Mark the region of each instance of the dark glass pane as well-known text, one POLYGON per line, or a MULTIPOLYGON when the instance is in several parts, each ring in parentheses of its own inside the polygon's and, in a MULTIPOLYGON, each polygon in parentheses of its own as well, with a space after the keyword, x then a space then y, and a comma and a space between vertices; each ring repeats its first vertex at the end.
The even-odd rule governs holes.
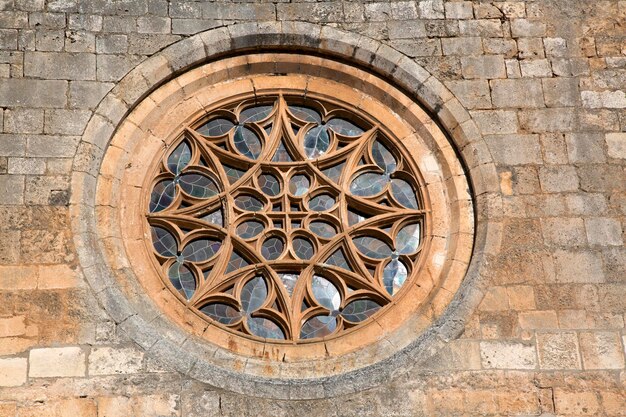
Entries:
POLYGON ((284 242, 280 238, 272 237, 263 242, 261 250, 261 253, 264 258, 268 260, 274 260, 279 258, 282 253, 284 249, 284 242))
POLYGON ((242 316, 240 312, 234 308, 224 304, 217 303, 213 304, 210 304, 203 307, 199 310, 208 316, 212 319, 226 325, 231 325, 238 321, 242 316))
POLYGON ((257 159, 261 152, 262 148, 261 141, 255 132, 248 128, 242 126, 238 126, 235 131, 234 139, 234 143, 237 150, 243 155, 251 159, 257 159))
POLYGON ((320 194, 309 201, 308 205, 311 210, 319 212, 326 211, 332 208, 335 203, 335 199, 331 195, 327 194, 320 194))
POLYGON ((388 245, 379 239, 367 236, 363 236, 352 239, 358 250, 366 256, 376 259, 382 259, 386 258, 390 256, 392 252, 388 245))
POLYGON ((387 291, 391 296, 397 293, 403 285, 408 275, 408 271, 405 265, 400 261, 396 259, 392 259, 385 267, 383 271, 383 283, 387 291))
POLYGON ((187 143, 183 140, 172 152, 169 156, 167 162, 168 169, 175 174, 179 174, 189 163, 191 159, 191 149, 187 143))
POLYGON ((211 179, 199 174, 183 174, 179 179, 179 184, 183 191, 189 195, 193 196, 193 197, 205 199, 219 194, 219 190, 216 183, 211 179))
POLYGON ((176 195, 176 189, 174 184, 172 180, 164 180, 157 183, 154 188, 151 194, 150 201, 149 209, 151 213, 162 211, 171 205, 176 195))
POLYGON ((197 130, 199 133, 205 136, 213 136, 213 137, 225 135, 227 133, 234 127, 234 123, 229 120, 222 118, 217 118, 210 121, 199 128, 197 130))
POLYGON ((258 177, 258 182, 262 192, 267 195, 271 196, 275 196, 279 194, 281 190, 280 182, 274 175, 268 174, 263 174, 258 177))
POLYGON ((413 224, 409 224, 402 228, 398 233, 396 237, 396 247, 397 251, 401 254, 410 254, 415 252, 419 246, 420 242, 420 223, 415 223, 413 224))
POLYGON ((209 213, 201 218, 201 220, 214 224, 218 226, 223 227, 224 226, 223 221, 223 217, 221 209, 216 210, 216 211, 209 213))
POLYGON ((360 136, 365 131, 351 122, 345 119, 339 118, 334 118, 327 122, 327 126, 337 133, 347 136, 360 136))
POLYGON ((240 269, 250 264, 247 262, 242 256, 235 252, 233 252, 229 261, 226 269, 226 273, 229 273, 240 269))
POLYGON ((363 214, 356 212, 352 210, 348 209, 348 220, 349 226, 352 226, 361 222, 365 220, 366 218, 363 214))
POLYGON ((289 190, 293 195, 297 196, 301 196, 305 194, 309 189, 310 185, 310 181, 308 177, 304 175, 295 175, 289 179, 289 190))
POLYGON ((152 226, 151 231, 152 241, 155 249, 161 256, 168 257, 175 257, 177 254, 177 244, 176 240, 173 235, 169 233, 166 229, 159 227, 152 226))
POLYGON ((261 307, 266 299, 268 294, 266 283, 262 277, 255 277, 246 283, 242 289, 241 298, 242 308, 246 313, 250 314, 261 307))
POLYGON ((245 173, 245 171, 223 164, 223 167, 226 173, 229 183, 232 184, 234 183, 242 177, 245 173))
POLYGON ((242 195, 235 198, 235 205, 241 209, 247 211, 252 211, 254 212, 262 210, 264 206, 263 202, 254 197, 245 195, 242 195))
POLYGON ((262 222, 254 220, 250 220, 240 224, 236 227, 236 231, 237 235, 244 239, 248 239, 256 236, 263 231, 264 225, 262 222))
POLYGON ((312 221, 309 226, 310 231, 320 237, 329 239, 336 235, 336 231, 334 226, 328 223, 321 221, 312 221))
POLYGON ((343 169, 345 165, 345 162, 343 162, 339 164, 326 169, 322 171, 324 175, 325 175, 329 178, 336 183, 339 183, 340 177, 342 173, 343 169))
POLYGON ((333 283, 322 277, 318 276, 314 276, 312 282, 312 289, 314 297, 319 304, 330 311, 336 311, 340 309, 341 299, 340 293, 333 283))
POLYGON ((357 300, 347 305, 343 310, 341 314, 345 319, 351 322, 356 323, 363 321, 374 314, 380 309, 380 305, 370 300, 357 300))
POLYGON ((311 259, 314 253, 314 247, 312 243, 308 240, 304 238, 295 238, 292 242, 293 248, 296 255, 299 259, 307 260, 311 259))
POLYGON ((317 316, 312 318, 307 321, 302 325, 301 330, 300 339, 309 339, 328 336, 333 333, 337 326, 336 318, 331 316, 317 316))
POLYGON ((283 141, 281 140, 272 158, 273 163, 274 162, 293 162, 293 158, 292 157, 288 151, 283 141))
POLYGON ((415 193, 413 189, 409 183, 401 179, 391 179, 391 186, 393 195, 399 203, 405 207, 413 209, 418 209, 418 205, 417 200, 415 193))
POLYGON ((354 195, 367 197, 376 195, 381 193, 388 183, 388 178, 383 175, 376 173, 368 173, 360 174, 357 178, 355 178, 350 186, 350 190, 354 195))
POLYGON ((284 334, 278 325, 268 319, 264 318, 253 317, 255 318, 248 318, 247 323, 248 327, 253 335, 269 339, 275 339, 284 340, 285 338, 284 334))
POLYGON ((321 123, 322 119, 320 114, 315 110, 309 107, 300 106, 296 106, 290 105, 289 108, 290 112, 297 118, 302 121, 306 122, 315 123, 321 123))
POLYGON ((196 282, 193 273, 184 265, 176 261, 169 269, 168 274, 170 280, 173 286, 188 300, 193 296, 196 288, 196 282))
POLYGON ((239 119, 241 123, 247 123, 256 122, 260 121, 264 119, 271 113, 273 106, 267 105, 259 106, 250 107, 242 111, 241 111, 239 119))
POLYGON ((219 250, 221 246, 221 242, 215 240, 203 239, 198 239, 186 245, 181 254, 185 261, 194 262, 202 262, 207 260, 214 256, 219 250))
POLYGON ((375 163, 382 169, 387 173, 392 173, 396 170, 397 166, 397 162, 393 155, 388 148, 384 146, 381 142, 377 140, 372 145, 372 155, 375 163))
POLYGON ((306 155, 308 159, 314 159, 319 157, 325 153, 328 149, 330 145, 330 139, 327 131, 325 126, 317 126, 308 131, 305 135, 304 140, 304 150, 306 155))
POLYGON ((286 289, 289 295, 291 296, 295 287, 296 284, 299 277, 299 275, 295 274, 279 273, 278 275, 286 289))
POLYGON ((352 269, 349 265, 342 250, 340 249, 336 251, 324 262, 328 265, 336 266, 351 271, 352 269))

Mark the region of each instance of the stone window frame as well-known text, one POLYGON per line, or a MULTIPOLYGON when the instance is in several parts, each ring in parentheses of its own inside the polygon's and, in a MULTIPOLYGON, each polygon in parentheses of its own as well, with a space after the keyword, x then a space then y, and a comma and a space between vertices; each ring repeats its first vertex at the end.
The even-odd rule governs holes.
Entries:
POLYGON ((273 22, 237 25, 208 31, 178 42, 145 61, 128 74, 100 103, 83 136, 74 164, 71 207, 74 238, 82 268, 89 284, 104 308, 126 333, 151 355, 184 374, 222 388, 269 397, 299 399, 318 398, 349 393, 378 385, 391 376, 404 373, 424 362, 438 349, 444 348, 446 341, 458 337, 465 322, 482 297, 486 283, 482 273, 485 257, 498 252, 501 240, 497 209, 501 202, 495 166, 487 153, 480 151, 486 146, 469 114, 444 86, 421 67, 405 56, 385 45, 371 39, 327 27, 295 22, 273 22), (475 195, 476 225, 474 252, 466 276, 447 307, 442 306, 441 315, 412 341, 395 354, 362 368, 349 370, 335 375, 305 380, 287 377, 274 378, 244 374, 221 368, 197 353, 195 345, 163 318, 151 311, 139 311, 129 300, 138 295, 137 289, 127 288, 123 290, 117 286, 101 243, 117 238, 96 227, 96 219, 108 203, 96 190, 98 186, 115 189, 116 183, 97 182, 97 176, 107 167, 101 164, 105 152, 123 154, 125 150, 108 145, 119 124, 139 101, 167 81, 190 68, 224 56, 245 52, 251 49, 282 50, 296 44, 302 49, 349 61, 354 65, 368 68, 391 81, 420 102, 446 130, 452 143, 464 162, 475 195), (170 355, 172 348, 180 352, 177 356, 170 355), (145 317, 153 317, 147 323, 145 317))

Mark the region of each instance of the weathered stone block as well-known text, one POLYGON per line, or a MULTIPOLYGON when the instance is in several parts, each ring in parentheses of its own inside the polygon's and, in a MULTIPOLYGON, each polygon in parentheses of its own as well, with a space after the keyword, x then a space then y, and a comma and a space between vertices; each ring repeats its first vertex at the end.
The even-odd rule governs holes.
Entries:
POLYGON ((604 135, 601 133, 571 133, 565 135, 569 159, 573 163, 601 163, 606 161, 606 158, 603 147, 604 143, 604 135))
POLYGON ((580 334, 580 345, 584 369, 624 369, 624 353, 622 348, 619 334, 612 332, 590 332, 580 334))
POLYGON ((547 310, 545 311, 533 311, 521 312, 519 315, 519 323, 521 328, 526 330, 549 329, 554 329, 558 328, 558 321, 556 312, 552 310, 547 310))
POLYGON ((537 346, 540 368, 545 369, 581 369, 581 361, 579 352, 578 339, 576 333, 570 332, 561 332, 557 333, 537 333, 537 346))
POLYGON ((501 56, 482 56, 480 57, 463 57, 461 61, 463 76, 470 79, 475 78, 487 79, 506 78, 506 72, 504 62, 504 58, 501 56))
POLYGON ((23 175, 0 175, 0 195, 2 195, 2 204, 7 205, 23 204, 24 199, 24 181, 25 179, 23 175))
POLYGON ((11 107, 15 106, 20 107, 49 108, 57 108, 64 107, 67 102, 66 92, 68 84, 67 81, 41 80, 11 79, 0 79, 0 106, 7 107, 11 107))
POLYGON ((527 78, 552 77, 552 71, 550 63, 547 59, 536 59, 532 60, 526 60, 520 61, 520 68, 522 77, 527 78))
POLYGON ((589 218, 584 220, 587 233, 587 237, 590 245, 615 246, 622 246, 624 242, 622 236, 623 233, 621 221, 611 218, 589 218))
POLYGON ((606 133, 606 142, 608 150, 608 157, 615 158, 626 159, 626 133, 606 133))
POLYGON ((582 415, 597 416, 600 410, 600 406, 595 393, 589 392, 568 392, 561 389, 556 389, 554 395, 555 411, 560 415, 575 415, 580 416, 582 415))
POLYGON ((578 86, 578 80, 574 78, 552 78, 548 79, 543 79, 542 82, 545 101, 548 107, 565 107, 578 105, 580 101, 580 94, 578 86))
POLYGON ((109 91, 113 88, 114 84, 110 83, 90 81, 72 81, 69 86, 69 107, 83 110, 86 109, 94 109, 109 91))
POLYGON ((97 60, 97 77, 98 81, 118 81, 124 77, 129 71, 143 61, 144 57, 129 55, 98 55, 97 60))
POLYGON ((49 134, 78 135, 82 134, 92 113, 88 111, 78 110, 64 110, 56 109, 54 110, 46 110, 45 117, 45 132, 49 134))
POLYGON ((60 348, 49 348, 31 349, 29 357, 30 364, 29 373, 29 377, 81 377, 85 375, 86 366, 85 363, 85 352, 79 347, 62 347, 60 348))
POLYGON ((445 3, 445 15, 447 19, 471 19, 473 16, 473 9, 471 1, 462 1, 460 2, 449 2, 445 3))
POLYGON ((545 242, 549 245, 566 246, 579 246, 584 245, 586 241, 585 236, 585 231, 583 219, 577 218, 548 218, 546 219, 541 219, 542 230, 545 242))
POLYGON ((113 347, 93 347, 89 356, 89 371, 90 375, 126 374, 139 372, 142 368, 143 352, 137 350, 133 348, 113 347))
POLYGON ((486 111, 472 111, 471 114, 482 133, 487 135, 492 134, 513 134, 518 132, 518 121, 516 113, 512 111, 497 110, 491 111, 484 110, 486 111))
POLYGON ((520 126, 528 131, 540 133, 553 132, 568 132, 574 130, 576 126, 576 112, 571 108, 552 108, 546 109, 526 110, 520 113, 520 126))
POLYGON ((125 53, 128 49, 128 36, 124 34, 106 34, 100 35, 96 38, 96 52, 106 54, 121 54, 125 53))
POLYGON ((37 109, 15 108, 17 109, 7 109, 4 113, 4 133, 43 133, 43 110, 37 109))
POLYGON ((44 174, 46 170, 46 162, 44 159, 36 158, 25 158, 13 157, 8 159, 8 174, 23 174, 27 175, 40 174, 44 174))
POLYGON ((490 83, 492 90, 492 100, 495 107, 506 108, 529 108, 544 107, 544 102, 542 86, 540 80, 520 80, 492 80, 490 83))
POLYGON ((26 76, 42 78, 50 80, 95 80, 96 76, 96 58, 95 54, 83 53, 26 52, 24 59, 24 75, 26 76))
POLYGON ((27 375, 27 360, 24 358, 6 358, 4 359, 0 359, 0 387, 14 387, 23 385, 26 383, 27 375))
POLYGON ((450 81, 445 84, 459 100, 463 106, 469 109, 486 109, 491 108, 491 102, 489 85, 486 80, 469 80, 465 81, 450 81))
POLYGON ((461 56, 474 55, 479 55, 483 53, 483 48, 481 38, 475 37, 463 37, 461 38, 445 38, 441 39, 443 52, 444 55, 457 55, 461 56))
POLYGON ((483 368, 490 369, 535 369, 537 361, 534 346, 515 342, 499 341, 481 341, 480 345, 482 364, 483 368))
POLYGON ((147 16, 142 16, 137 19, 137 28, 139 33, 170 33, 171 29, 171 22, 170 18, 163 17, 147 16))
POLYGON ((21 315, 22 316, 15 316, 4 318, 0 318, 0 338, 7 337, 24 335, 26 332, 25 316, 21 315))
POLYGON ((560 250, 555 252, 554 257, 554 263, 556 275, 556 281, 560 283, 597 283, 604 282, 604 275, 601 258, 596 253, 581 251, 564 251, 560 250))
POLYGON ((525 19, 513 19, 511 22, 511 31, 513 37, 542 37, 546 35, 546 23, 541 21, 537 21, 525 19))
POLYGON ((516 135, 511 134, 507 135, 494 135, 486 136, 485 138, 495 162, 505 165, 509 165, 538 164, 542 162, 541 150, 538 135, 516 135))

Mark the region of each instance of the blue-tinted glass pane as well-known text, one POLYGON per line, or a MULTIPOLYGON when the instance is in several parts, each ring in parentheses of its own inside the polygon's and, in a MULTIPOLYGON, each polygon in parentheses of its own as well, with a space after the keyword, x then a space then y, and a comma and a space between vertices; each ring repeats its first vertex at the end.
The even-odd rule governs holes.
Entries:
POLYGON ((237 150, 243 155, 251 159, 257 159, 261 152, 262 148, 261 141, 255 132, 248 128, 243 126, 238 126, 235 131, 234 139, 234 143, 237 150))
POLYGON ((239 118, 241 123, 247 123, 256 122, 260 121, 264 119, 270 114, 273 106, 267 105, 260 106, 250 107, 242 111, 239 118))
POLYGON ((176 240, 173 235, 166 230, 160 227, 152 226, 151 231, 152 241, 155 249, 161 256, 168 257, 175 257, 177 253, 177 244, 176 240))
POLYGON ((414 224, 409 224, 402 228, 398 233, 396 237, 396 247, 397 251, 401 254, 410 254, 415 252, 419 246, 420 242, 420 223, 412 223, 414 224))
POLYGON ((294 175, 289 181, 289 190, 293 195, 297 196, 301 196, 305 194, 309 189, 310 185, 310 181, 308 177, 304 175, 294 175))
POLYGON ((194 262, 202 262, 207 260, 214 256, 221 247, 221 242, 215 240, 203 239, 198 239, 186 245, 181 254, 185 261, 194 262))
POLYGON ((269 339, 273 339, 284 340, 285 338, 284 334, 278 325, 266 318, 261 318, 256 317, 252 318, 248 318, 247 323, 249 329, 252 334, 261 337, 269 339))
POLYGON ((171 205, 176 195, 176 189, 174 184, 172 180, 164 180, 157 183, 154 188, 151 194, 150 198, 150 202, 149 209, 151 213, 162 211, 171 205))
POLYGON ((229 273, 240 269, 250 264, 247 262, 242 256, 235 252, 233 252, 229 261, 226 269, 226 273, 229 273))
POLYGON ((325 153, 328 149, 330 145, 330 139, 327 131, 325 126, 317 126, 308 131, 305 135, 304 140, 304 150, 306 155, 308 159, 314 159, 319 157, 325 153))
POLYGON ((308 205, 311 210, 319 212, 326 211, 332 208, 335 203, 335 199, 331 195, 327 194, 320 194, 309 201, 308 205))
POLYGON ((325 264, 333 266, 335 266, 348 270, 352 270, 348 263, 342 250, 340 249, 339 249, 329 256, 325 262, 325 264))
POLYGON ((354 195, 367 197, 376 195, 381 193, 388 183, 388 178, 383 175, 376 173, 364 173, 354 179, 350 186, 350 190, 354 195))
POLYGON ((274 175, 268 174, 263 174, 258 177, 258 182, 262 192, 267 195, 271 196, 275 196, 279 194, 281 190, 280 182, 274 175))
POLYGON ((343 162, 339 164, 326 169, 321 172, 336 183, 339 183, 340 178, 342 172, 345 165, 345 162, 343 162))
POLYGON ((417 200, 415 193, 413 189, 409 183, 401 179, 392 179, 391 182, 392 193, 395 198, 399 203, 405 207, 413 209, 418 209, 418 205, 417 200))
POLYGON ((235 198, 235 205, 241 209, 247 211, 254 211, 252 212, 260 211, 264 206, 263 202, 254 197, 246 195, 242 195, 235 198))
POLYGON ((286 146, 282 140, 281 140, 272 158, 273 163, 274 162, 291 162, 294 160, 293 159, 287 149, 286 146))
POLYGON ((264 258, 268 260, 274 260, 279 258, 282 253, 284 249, 284 242, 280 238, 272 237, 263 242, 261 249, 261 253, 264 258))
POLYGON ((234 183, 242 177, 245 173, 245 171, 241 170, 225 164, 223 164, 223 167, 226 173, 229 183, 232 184, 234 183))
POLYGON ((349 226, 352 226, 361 222, 368 218, 364 215, 355 211, 349 209, 348 212, 348 220, 349 226))
POLYGON ((356 323, 360 322, 366 319, 377 312, 380 308, 380 305, 370 300, 357 300, 352 302, 345 307, 341 313, 342 317, 351 322, 356 323))
POLYGON ((222 136, 229 132, 235 125, 229 120, 222 118, 217 118, 210 121, 196 130, 200 133, 205 136, 214 136, 212 137, 222 136))
POLYGON ((313 294, 317 302, 322 306, 331 311, 336 311, 339 309, 341 302, 341 297, 339 292, 333 283, 322 277, 318 276, 314 276, 312 282, 312 288, 313 294))
POLYGON ((367 236, 363 236, 352 239, 358 250, 366 256, 376 259, 383 259, 391 256, 392 252, 388 245, 379 239, 367 236))
POLYGON ((217 195, 219 192, 217 185, 214 181, 209 178, 199 174, 184 174, 180 176, 178 183, 184 192, 194 197, 205 199, 217 195))
POLYGON ((189 163, 191 159, 191 149, 187 143, 183 140, 172 152, 169 156, 167 162, 168 168, 171 172, 175 174, 179 174, 189 163))
POLYGON ((169 269, 168 274, 171 284, 188 300, 192 298, 196 288, 196 282, 193 273, 184 265, 176 261, 169 269))
POLYGON ((236 231, 237 235, 244 239, 252 238, 256 236, 262 232, 264 228, 264 224, 262 222, 254 220, 250 220, 240 224, 236 227, 236 231))
POLYGON ((312 243, 308 240, 304 238, 295 238, 292 242, 293 249, 297 257, 304 260, 308 260, 311 259, 314 253, 314 247, 312 243))
POLYGON ((290 105, 289 108, 290 112, 297 118, 302 121, 306 122, 315 123, 321 123, 322 119, 320 114, 315 110, 309 107, 300 106, 296 106, 290 105))
POLYGON ((242 316, 242 315, 239 311, 232 307, 224 304, 218 303, 210 304, 203 307, 199 310, 201 311, 212 319, 226 325, 230 325, 238 321, 242 316))
POLYGON ((336 235, 336 231, 334 226, 328 223, 321 221, 314 221, 309 224, 310 231, 320 237, 328 239, 336 235))
POLYGON ((404 284, 405 281, 408 275, 408 271, 405 265, 400 261, 396 259, 392 259, 385 267, 383 271, 383 281, 385 288, 390 295, 396 294, 404 284))
POLYGON ((296 284, 299 277, 299 275, 290 273, 289 274, 285 273, 279 273, 278 275, 286 289, 289 295, 291 296, 295 287, 296 284))
POLYGON ((384 146, 381 142, 377 140, 373 143, 372 148, 372 155, 375 163, 388 174, 392 173, 396 170, 397 166, 397 162, 395 158, 388 148, 384 146))
POLYGON ((221 209, 216 210, 216 211, 209 213, 201 218, 201 220, 214 224, 218 226, 223 227, 224 226, 223 221, 223 217, 221 209))
POLYGON ((317 316, 312 318, 307 321, 302 325, 301 330, 300 339, 309 339, 328 336, 334 332, 337 326, 336 318, 331 316, 317 316))
POLYGON ((327 126, 337 133, 347 136, 360 136, 365 131, 351 122, 345 119, 339 118, 334 118, 327 122, 327 126))
POLYGON ((260 308, 266 299, 268 294, 267 286, 263 278, 259 277, 255 277, 246 283, 242 289, 241 298, 242 307, 245 312, 249 314, 260 308))

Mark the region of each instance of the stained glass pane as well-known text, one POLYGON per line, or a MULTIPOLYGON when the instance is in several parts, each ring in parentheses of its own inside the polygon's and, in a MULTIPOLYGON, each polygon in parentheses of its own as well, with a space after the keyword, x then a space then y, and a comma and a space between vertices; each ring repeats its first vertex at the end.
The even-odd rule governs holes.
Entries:
POLYGON ((221 242, 215 240, 205 239, 198 239, 186 245, 181 254, 185 261, 194 262, 202 262, 207 260, 214 256, 219 250, 221 246, 221 242))
POLYGON ((311 259, 314 253, 314 247, 312 243, 308 240, 304 238, 295 238, 292 242, 293 248, 296 255, 299 259, 307 260, 311 259))
POLYGON ((262 120, 266 118, 271 112, 273 106, 267 105, 260 106, 250 107, 242 111, 239 118, 241 123, 246 123, 257 122, 262 120))
POLYGON ((254 220, 251 220, 243 222, 236 227, 236 231, 237 235, 244 239, 252 238, 256 236, 263 231, 264 225, 262 222, 254 220))
POLYGON ((272 158, 273 163, 274 162, 291 162, 294 160, 293 159, 287 149, 286 146, 282 140, 281 140, 272 158))
POLYGON ((335 199, 331 195, 327 194, 320 194, 309 201, 308 205, 311 210, 319 212, 326 211, 332 208, 335 203, 335 199))
POLYGON ((245 312, 249 314, 255 311, 261 307, 266 299, 268 294, 266 283, 262 277, 255 277, 246 283, 242 289, 241 298, 242 307, 245 312))
POLYGON ((348 212, 348 222, 350 226, 352 226, 361 222, 365 220, 366 218, 364 215, 357 212, 349 209, 348 212))
POLYGON ((290 193, 296 196, 301 196, 305 194, 308 190, 310 186, 310 181, 308 177, 304 175, 294 175, 289 182, 289 189, 290 193))
POLYGON ((271 196, 275 196, 279 194, 281 189, 279 180, 273 175, 269 174, 263 174, 258 177, 258 182, 262 192, 267 195, 271 196))
POLYGON ((334 226, 328 223, 321 221, 314 221, 309 224, 310 231, 320 237, 328 239, 336 235, 336 231, 334 226))
POLYGON ((282 253, 284 249, 284 242, 280 238, 272 237, 263 242, 261 250, 261 253, 265 259, 270 260, 274 260, 279 258, 282 253))
POLYGON ((320 114, 315 110, 309 107, 300 106, 296 106, 290 105, 289 108, 290 112, 297 118, 304 122, 317 123, 321 123, 322 119, 320 114))
POLYGON ((169 156, 167 162, 168 169, 175 174, 179 174, 189 163, 191 159, 191 149, 187 143, 184 141, 179 144, 169 156))
POLYGON ((235 131, 234 139, 234 143, 237 150, 243 155, 251 159, 257 159, 261 152, 262 148, 261 141, 255 132, 248 128, 243 126, 238 126, 235 131))
POLYGON ((388 148, 379 141, 377 139, 372 145, 372 155, 375 163, 388 174, 392 173, 396 170, 397 166, 397 162, 395 158, 388 148))
POLYGON ((254 317, 247 320, 248 327, 253 335, 269 339, 275 339, 284 340, 285 338, 284 334, 280 327, 269 319, 263 318, 254 317))
POLYGON ((392 179, 391 184, 392 192, 397 201, 405 207, 413 209, 418 209, 418 205, 417 200, 415 193, 413 189, 409 183, 401 179, 392 179))
POLYGON ((341 302, 341 297, 339 292, 335 285, 325 278, 317 275, 313 277, 312 284, 312 292, 317 302, 322 306, 331 311, 336 311, 339 309, 341 302))
POLYGON ((169 269, 168 274, 171 284, 188 300, 192 298, 196 288, 196 282, 193 273, 184 265, 176 261, 169 269))
POLYGON ((179 184, 183 191, 189 195, 193 196, 193 197, 205 199, 219 194, 219 190, 216 183, 211 179, 199 174, 183 174, 179 179, 179 184))
POLYGON ((345 161, 341 163, 333 166, 322 171, 324 175, 325 175, 329 178, 336 183, 339 183, 340 177, 342 172, 345 165, 345 161))
POLYGON ((352 270, 352 269, 349 265, 343 252, 341 249, 340 249, 331 254, 331 256, 324 262, 328 265, 336 266, 347 270, 352 270))
POLYGON ((176 240, 173 235, 169 233, 166 229, 160 227, 152 226, 151 231, 152 241, 155 249, 161 256, 168 257, 175 257, 177 253, 177 244, 176 240))
POLYGON ((172 180, 164 180, 157 183, 154 188, 151 194, 150 198, 150 202, 149 209, 151 213, 159 212, 165 209, 171 205, 176 195, 176 189, 174 184, 172 180))
POLYGON ((214 224, 218 226, 223 227, 224 226, 223 221, 223 217, 221 208, 217 210, 207 214, 201 218, 201 220, 214 224))
POLYGON ((365 131, 348 120, 341 118, 334 118, 327 122, 327 126, 337 133, 346 136, 360 136, 365 131))
POLYGON ((260 211, 264 206, 263 202, 254 197, 246 195, 242 195, 235 198, 235 205, 241 209, 247 211, 254 211, 252 212, 260 211))
POLYGON ((356 301, 349 303, 343 310, 341 314, 342 317, 351 322, 356 323, 363 321, 374 314, 380 309, 380 305, 373 301, 369 300, 356 300, 356 301))
POLYGON ((309 339, 328 336, 334 332, 337 326, 336 318, 331 316, 317 316, 312 318, 307 321, 302 325, 301 330, 300 339, 309 339))
POLYGON ((238 321, 243 315, 237 310, 231 306, 219 303, 209 304, 201 308, 200 311, 201 311, 212 319, 226 325, 231 325, 238 321))
POLYGON ((412 223, 414 224, 409 224, 402 228, 398 233, 396 237, 396 247, 397 251, 401 254, 410 254, 415 252, 419 246, 420 242, 420 223, 412 223))
POLYGON ((319 157, 325 153, 328 149, 330 145, 330 139, 327 131, 325 126, 317 126, 308 131, 305 135, 304 140, 304 149, 306 156, 310 159, 314 159, 319 157))
POLYGON ((222 136, 229 132, 235 125, 229 120, 222 118, 215 118, 197 129, 199 133, 205 136, 214 136, 212 137, 222 136))
POLYGON ((298 274, 286 273, 279 273, 278 275, 287 291, 290 296, 292 295, 294 289, 296 284, 299 277, 299 275, 298 274))
POLYGON ((240 269, 250 264, 247 262, 241 255, 236 252, 232 252, 231 256, 226 269, 226 273, 229 273, 240 269))
POLYGON ((367 197, 376 195, 381 193, 388 183, 388 178, 377 173, 364 173, 355 178, 350 186, 350 190, 354 195, 367 197))
POLYGON ((405 265, 400 261, 396 259, 393 259, 386 265, 383 271, 383 283, 387 291, 391 296, 397 293, 403 285, 408 275, 408 271, 405 265))
POLYGON ((391 256, 392 252, 391 248, 386 244, 382 241, 376 238, 367 236, 363 236, 352 239, 358 250, 366 256, 376 259, 383 259, 391 256))
POLYGON ((241 170, 225 164, 223 164, 223 167, 226 173, 229 183, 232 184, 234 183, 242 177, 245 173, 245 171, 241 170))

